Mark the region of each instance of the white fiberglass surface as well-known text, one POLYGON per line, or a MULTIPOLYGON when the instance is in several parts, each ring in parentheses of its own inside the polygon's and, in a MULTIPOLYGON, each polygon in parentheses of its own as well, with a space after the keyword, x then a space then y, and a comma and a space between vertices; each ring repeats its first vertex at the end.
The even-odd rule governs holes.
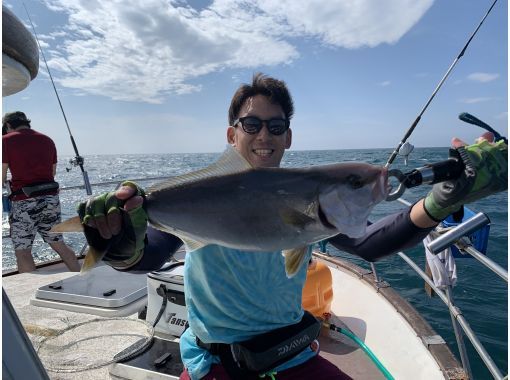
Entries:
POLYGON ((396 379, 411 379, 418 380, 445 379, 433 356, 432 356, 409 324, 382 295, 377 293, 374 288, 360 280, 354 275, 332 267, 334 297, 331 311, 342 320, 372 351, 393 376, 396 379))

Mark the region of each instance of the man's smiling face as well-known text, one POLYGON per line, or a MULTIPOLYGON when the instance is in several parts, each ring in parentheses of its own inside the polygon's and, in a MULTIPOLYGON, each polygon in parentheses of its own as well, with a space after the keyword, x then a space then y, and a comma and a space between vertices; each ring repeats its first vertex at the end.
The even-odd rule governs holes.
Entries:
MULTIPOLYGON (((265 123, 260 131, 254 134, 249 134, 245 132, 239 122, 238 125, 228 127, 227 132, 227 140, 243 157, 255 167, 277 167, 279 166, 285 150, 291 147, 292 133, 289 129, 281 135, 274 135, 270 133, 265 123)), ((285 118, 285 114, 281 106, 270 102, 268 97, 261 95, 256 95, 247 99, 244 103, 239 113, 238 118, 249 116, 257 117, 262 120, 269 120, 275 118, 285 118)))

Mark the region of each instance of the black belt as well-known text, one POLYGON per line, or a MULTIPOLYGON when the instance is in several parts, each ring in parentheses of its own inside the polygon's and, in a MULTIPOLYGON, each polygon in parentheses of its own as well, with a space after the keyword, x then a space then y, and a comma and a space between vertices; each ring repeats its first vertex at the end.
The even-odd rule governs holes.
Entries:
POLYGON ((12 199, 15 196, 24 194, 28 197, 32 197, 42 195, 46 195, 56 191, 60 188, 58 182, 52 181, 48 182, 36 183, 24 186, 20 189, 14 191, 8 196, 12 199))
POLYGON ((211 353, 212 355, 216 355, 216 356, 220 355, 220 351, 224 350, 226 346, 227 347, 230 347, 230 344, 222 343, 206 343, 202 341, 197 337, 196 338, 196 342, 198 346, 205 349, 211 353))
POLYGON ((287 361, 301 352, 313 342, 319 334, 322 323, 306 310, 300 322, 264 333, 242 342, 229 344, 221 343, 206 343, 202 341, 197 337, 196 341, 198 346, 207 350, 212 354, 219 356, 222 364, 229 375, 234 379, 246 379, 247 376, 264 373, 287 361))

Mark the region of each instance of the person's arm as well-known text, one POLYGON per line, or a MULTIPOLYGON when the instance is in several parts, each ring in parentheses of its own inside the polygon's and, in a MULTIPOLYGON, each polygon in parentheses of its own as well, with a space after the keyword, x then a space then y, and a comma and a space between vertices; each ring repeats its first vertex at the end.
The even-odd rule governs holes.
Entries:
POLYGON ((429 228, 437 226, 438 222, 430 217, 427 213, 424 208, 424 198, 412 206, 410 213, 410 219, 414 225, 420 228, 429 228))
POLYGON ((369 261, 373 261, 404 249, 412 247, 421 242, 438 223, 452 213, 461 208, 463 204, 469 203, 498 192, 506 190, 508 185, 508 169, 507 146, 501 141, 496 144, 492 143, 494 135, 485 133, 475 144, 468 146, 459 139, 454 138, 451 145, 455 148, 464 147, 465 154, 463 159, 466 167, 460 178, 436 184, 424 199, 420 200, 409 209, 382 219, 368 227, 366 235, 357 239, 350 238, 344 235, 338 235, 328 240, 337 248, 357 255, 369 261))
POLYGON ((2 184, 6 184, 5 183, 7 179, 7 172, 9 165, 7 163, 3 163, 2 166, 2 184))
POLYGON ((183 244, 181 240, 175 236, 161 231, 154 228, 149 225, 147 229, 147 241, 141 259, 133 266, 127 269, 131 272, 147 272, 159 269, 164 263, 168 261, 183 244))
POLYGON ((361 257, 366 260, 371 262, 400 251, 414 246, 423 240, 437 224, 436 222, 429 226, 422 228, 416 225, 413 221, 413 213, 419 213, 418 220, 422 223, 420 210, 422 200, 411 207, 386 217, 368 226, 366 234, 360 238, 353 238, 340 234, 328 240, 334 246, 339 249, 361 257))

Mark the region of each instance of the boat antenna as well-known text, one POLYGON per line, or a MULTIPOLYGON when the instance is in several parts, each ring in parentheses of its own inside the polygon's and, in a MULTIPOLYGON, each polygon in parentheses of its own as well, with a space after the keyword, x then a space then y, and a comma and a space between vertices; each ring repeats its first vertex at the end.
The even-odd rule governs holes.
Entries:
POLYGON ((78 149, 71 131, 59 96, 48 65, 42 48, 39 41, 38 37, 26 6, 23 1, 23 7, 24 7, 33 30, 34 34, 36 40, 48 73, 55 93, 66 124, 73 148, 75 153, 75 157, 71 161, 72 164, 80 167, 83 177, 84 181, 84 185, 87 195, 91 195, 92 193, 91 187, 87 172, 84 168, 84 158, 79 155, 78 149))
POLYGON ((445 81, 457 63, 464 54, 468 46, 480 28, 487 17, 498 0, 494 0, 494 1, 474 31, 469 38, 465 45, 457 56, 452 63, 445 74, 440 81, 434 91, 421 111, 398 145, 392 153, 389 158, 384 167, 389 167, 397 156, 399 151, 402 146, 411 135, 418 124, 422 116, 445 81))

